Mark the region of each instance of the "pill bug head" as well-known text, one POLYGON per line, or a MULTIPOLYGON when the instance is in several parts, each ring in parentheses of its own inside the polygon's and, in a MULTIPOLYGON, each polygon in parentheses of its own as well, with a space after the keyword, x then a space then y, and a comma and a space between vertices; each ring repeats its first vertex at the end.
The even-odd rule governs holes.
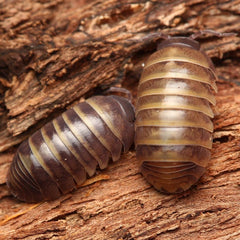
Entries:
POLYGON ((135 117, 133 105, 127 99, 117 96, 97 96, 89 98, 85 101, 78 104, 50 122, 37 131, 25 141, 21 143, 10 166, 7 176, 7 184, 12 194, 20 200, 28 202, 38 202, 46 200, 53 200, 77 188, 89 177, 93 176, 98 168, 103 169, 107 167, 111 158, 114 161, 118 160, 122 151, 128 151, 133 142, 134 136, 134 121, 135 117))
POLYGON ((166 39, 159 43, 157 49, 161 49, 161 48, 169 46, 173 46, 180 45, 190 47, 195 49, 198 50, 200 49, 200 45, 199 42, 189 37, 171 37, 167 39, 166 39))

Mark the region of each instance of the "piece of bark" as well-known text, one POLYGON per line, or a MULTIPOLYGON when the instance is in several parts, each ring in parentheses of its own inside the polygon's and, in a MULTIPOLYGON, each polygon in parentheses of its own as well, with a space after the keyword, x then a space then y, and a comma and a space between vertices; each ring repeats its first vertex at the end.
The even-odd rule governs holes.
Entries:
POLYGON ((161 32, 173 35, 188 35, 200 29, 210 28, 222 32, 240 32, 240 0, 210 2, 201 0, 177 1, 118 1, 114 0, 100 1, 55 1, 5 1, 0 3, 1 14, 0 41, 0 151, 9 150, 0 154, 0 239, 198 239, 240 239, 240 170, 239 166, 240 144, 240 88, 234 83, 239 83, 240 63, 240 42, 237 36, 222 38, 203 36, 199 40, 209 56, 213 58, 219 76, 217 102, 213 151, 213 156, 206 173, 197 185, 185 193, 174 195, 164 195, 157 192, 145 181, 139 172, 134 149, 124 155, 120 161, 110 164, 109 168, 98 173, 97 178, 93 178, 96 182, 81 188, 55 201, 38 205, 22 203, 12 197, 8 191, 5 182, 6 172, 16 149, 11 147, 25 138, 35 130, 81 98, 98 93, 114 84, 121 84, 131 90, 135 101, 138 80, 142 69, 142 64, 151 53, 155 51, 159 37, 148 33, 161 32))

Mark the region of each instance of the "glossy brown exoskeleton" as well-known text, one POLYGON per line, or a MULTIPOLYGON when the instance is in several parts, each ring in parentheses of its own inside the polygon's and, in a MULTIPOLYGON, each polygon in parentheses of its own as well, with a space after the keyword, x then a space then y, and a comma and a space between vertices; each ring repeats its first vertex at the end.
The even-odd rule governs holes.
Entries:
POLYGON ((140 162, 141 166, 141 172, 145 177, 156 189, 164 192, 173 193, 181 192, 190 188, 203 174, 211 156, 213 126, 212 119, 214 115, 212 108, 215 104, 215 99, 214 94, 217 90, 215 81, 217 80, 215 69, 211 60, 200 48, 199 43, 192 38, 182 37, 169 37, 162 41, 158 48, 158 51, 151 55, 145 65, 140 81, 138 89, 138 97, 136 109, 136 122, 135 126, 136 132, 135 141, 137 158, 140 162))
POLYGON ((125 98, 116 96, 96 96, 86 100, 86 101, 78 104, 44 126, 20 145, 11 165, 7 178, 7 183, 13 195, 22 201, 31 202, 36 202, 46 200, 52 200, 57 198, 63 194, 67 193, 79 186, 89 177, 95 175, 97 165, 102 169, 107 168, 110 157, 114 161, 119 159, 122 150, 127 151, 133 143, 134 133, 134 109, 131 103, 125 98))

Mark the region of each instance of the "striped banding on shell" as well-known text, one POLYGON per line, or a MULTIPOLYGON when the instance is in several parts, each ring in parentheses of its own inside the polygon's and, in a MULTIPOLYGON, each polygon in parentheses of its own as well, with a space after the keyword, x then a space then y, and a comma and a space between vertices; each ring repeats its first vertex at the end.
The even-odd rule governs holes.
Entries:
POLYGON ((136 109, 135 138, 136 154, 141 166, 141 171, 147 180, 159 191, 170 193, 175 193, 184 191, 190 188, 203 174, 211 156, 213 125, 211 118, 214 118, 213 107, 216 103, 214 94, 217 90, 216 83, 217 76, 213 64, 208 56, 201 50, 198 42, 190 38, 180 37, 174 37, 165 40, 159 45, 158 50, 150 56, 145 65, 138 87, 138 96, 136 109))
POLYGON ((37 202, 45 200, 54 200, 63 194, 67 193, 81 185, 87 178, 94 175, 98 166, 101 169, 107 168, 110 157, 114 161, 119 160, 122 150, 127 151, 133 143, 134 133, 134 109, 131 103, 125 98, 116 96, 96 96, 86 100, 85 102, 81 102, 41 128, 20 145, 10 167, 7 177, 7 183, 13 195, 22 201, 31 202, 37 202))

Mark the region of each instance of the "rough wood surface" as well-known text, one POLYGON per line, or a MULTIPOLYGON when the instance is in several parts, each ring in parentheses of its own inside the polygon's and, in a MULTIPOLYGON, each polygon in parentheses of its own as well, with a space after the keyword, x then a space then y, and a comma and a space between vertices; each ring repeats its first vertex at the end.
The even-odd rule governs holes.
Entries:
POLYGON ((137 84, 142 68, 142 63, 155 50, 159 36, 149 33, 162 32, 174 35, 188 35, 199 30, 209 28, 222 32, 240 32, 240 0, 229 1, 225 0, 213 1, 194 0, 182 1, 118 1, 114 0, 98 1, 68 1, 64 0, 42 1, 6 1, 0 1, 0 149, 1 153, 0 158, 0 239, 185 239, 240 239, 240 159, 240 86, 240 42, 239 35, 220 39, 206 35, 199 39, 208 55, 213 58, 219 76, 215 125, 213 156, 207 171, 198 184, 184 194, 172 195, 163 195, 157 192, 144 180, 139 172, 134 149, 123 156, 121 160, 110 165, 108 169, 101 172, 87 185, 55 201, 36 205, 22 203, 11 197, 5 183, 6 173, 16 149, 16 144, 20 142, 35 130, 83 97, 102 92, 112 85, 121 84, 131 90, 135 101, 137 84))

